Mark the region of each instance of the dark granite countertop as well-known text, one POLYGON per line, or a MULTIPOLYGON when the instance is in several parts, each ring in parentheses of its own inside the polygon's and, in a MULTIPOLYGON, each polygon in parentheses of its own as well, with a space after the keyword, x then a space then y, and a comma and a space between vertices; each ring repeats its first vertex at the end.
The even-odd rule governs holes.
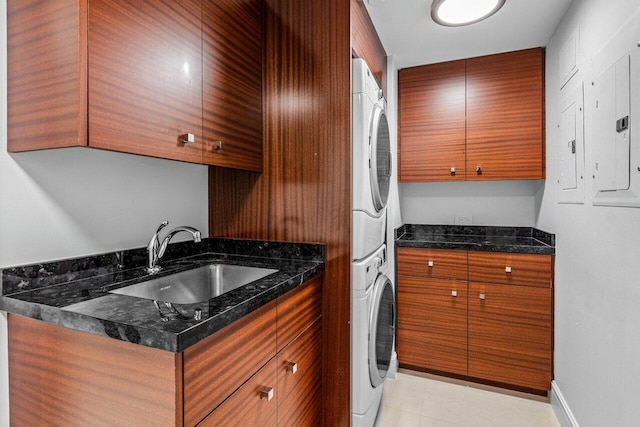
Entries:
POLYGON ((0 309, 68 328, 174 352, 180 352, 233 322, 324 271, 324 245, 226 239, 205 239, 199 244, 189 242, 170 244, 162 263, 162 271, 152 276, 145 271, 146 250, 142 248, 68 260, 2 269, 2 295, 0 299, 0 309), (109 291, 154 278, 219 262, 230 264, 278 269, 275 273, 202 303, 192 304, 173 304, 190 317, 196 308, 203 310, 201 320, 181 320, 174 314, 168 314, 168 320, 163 320, 152 300, 110 293, 109 291))
POLYGON ((453 249, 477 251, 535 254, 555 254, 555 235, 534 228, 526 227, 467 226, 441 225, 421 225, 407 224, 396 229, 395 243, 397 247, 410 247, 444 249, 453 249))

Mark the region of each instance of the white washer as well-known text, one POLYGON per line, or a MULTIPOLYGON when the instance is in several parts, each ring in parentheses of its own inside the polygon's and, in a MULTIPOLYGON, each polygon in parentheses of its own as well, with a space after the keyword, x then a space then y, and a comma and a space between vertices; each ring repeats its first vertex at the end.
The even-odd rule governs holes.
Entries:
POLYGON ((351 391, 352 427, 373 427, 381 401, 385 378, 389 369, 394 351, 395 331, 395 297, 393 287, 387 275, 386 252, 386 245, 382 245, 376 251, 366 258, 352 263, 352 286, 351 367, 352 378, 351 391))
POLYGON ((352 138, 353 178, 352 205, 353 225, 352 260, 363 259, 383 244, 386 231, 386 207, 389 191, 392 161, 391 157, 389 128, 385 112, 385 101, 381 90, 373 74, 363 59, 356 58, 352 60, 353 74, 352 97, 352 138))

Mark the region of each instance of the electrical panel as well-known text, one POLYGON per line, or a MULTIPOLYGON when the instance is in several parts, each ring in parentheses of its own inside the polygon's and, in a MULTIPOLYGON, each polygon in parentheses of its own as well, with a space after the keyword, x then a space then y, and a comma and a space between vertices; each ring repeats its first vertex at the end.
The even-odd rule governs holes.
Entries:
POLYGON ((608 191, 628 190, 630 185, 630 55, 625 55, 599 77, 594 83, 595 106, 593 112, 593 135, 595 147, 595 160, 594 171, 596 190, 601 192, 608 191))
POLYGON ((562 102, 560 111, 558 157, 560 160, 558 181, 558 203, 584 203, 584 135, 583 86, 581 82, 562 102))

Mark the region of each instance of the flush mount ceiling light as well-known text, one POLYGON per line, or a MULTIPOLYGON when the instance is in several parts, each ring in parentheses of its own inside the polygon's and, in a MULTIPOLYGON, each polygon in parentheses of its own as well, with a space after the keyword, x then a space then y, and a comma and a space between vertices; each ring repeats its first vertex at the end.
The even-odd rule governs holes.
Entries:
POLYGON ((462 26, 475 23, 485 19, 497 12, 504 4, 506 0, 434 0, 431 7, 431 17, 438 24, 446 26, 462 26))

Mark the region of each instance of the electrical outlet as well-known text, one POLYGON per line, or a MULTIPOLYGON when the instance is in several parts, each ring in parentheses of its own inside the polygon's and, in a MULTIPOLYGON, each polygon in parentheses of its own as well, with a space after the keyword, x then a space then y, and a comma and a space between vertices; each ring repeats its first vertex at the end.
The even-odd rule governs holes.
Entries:
POLYGON ((472 225, 472 216, 470 215, 455 215, 454 218, 454 224, 457 225, 472 225))

